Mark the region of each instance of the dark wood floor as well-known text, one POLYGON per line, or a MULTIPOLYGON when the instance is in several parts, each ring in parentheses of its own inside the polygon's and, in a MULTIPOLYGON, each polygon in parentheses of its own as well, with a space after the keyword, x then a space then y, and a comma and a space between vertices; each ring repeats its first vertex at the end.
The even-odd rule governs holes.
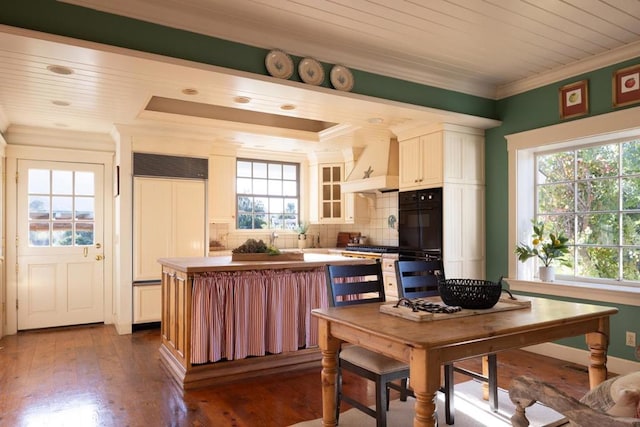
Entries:
MULTIPOLYGON (((285 426, 302 421, 321 417, 320 368, 222 385, 184 392, 174 385, 162 368, 159 359, 159 329, 149 329, 120 337, 112 326, 93 325, 89 326, 23 332, 0 339, 0 426, 248 426, 285 426)), ((502 353, 499 357, 499 386, 506 389, 512 376, 528 374, 547 380, 577 398, 588 390, 588 376, 584 367, 518 350, 502 353)), ((373 387, 357 378, 345 376, 344 385, 346 392, 359 394, 373 404, 373 387)), ((472 359, 462 364, 472 369, 480 369, 480 359, 472 359)), ((456 381, 469 379, 461 375, 456 381)))

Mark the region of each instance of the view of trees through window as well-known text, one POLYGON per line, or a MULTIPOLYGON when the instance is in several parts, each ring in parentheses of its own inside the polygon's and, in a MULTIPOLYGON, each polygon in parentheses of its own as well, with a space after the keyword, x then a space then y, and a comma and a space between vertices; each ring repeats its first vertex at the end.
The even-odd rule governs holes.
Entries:
POLYGON ((539 153, 536 159, 536 217, 544 221, 554 230, 564 232, 568 238, 571 250, 567 265, 556 266, 558 274, 587 278, 636 282, 640 281, 640 139, 587 147, 566 151, 539 153))
POLYGON ((237 229, 272 229, 293 230, 299 225, 299 165, 294 163, 273 162, 243 159, 238 159, 236 168, 237 224, 237 229))

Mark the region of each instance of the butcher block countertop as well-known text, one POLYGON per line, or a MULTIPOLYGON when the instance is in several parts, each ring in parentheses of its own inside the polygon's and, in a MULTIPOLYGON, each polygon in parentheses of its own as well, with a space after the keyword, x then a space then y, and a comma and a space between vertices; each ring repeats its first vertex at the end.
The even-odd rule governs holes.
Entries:
POLYGON ((279 261, 276 256, 267 261, 232 261, 230 256, 195 257, 162 258, 157 261, 161 264, 185 273, 192 273, 218 271, 232 271, 253 270, 276 269, 305 269, 319 267, 323 267, 328 264, 366 264, 375 262, 376 260, 347 257, 332 254, 304 253, 304 260, 287 260, 279 261))

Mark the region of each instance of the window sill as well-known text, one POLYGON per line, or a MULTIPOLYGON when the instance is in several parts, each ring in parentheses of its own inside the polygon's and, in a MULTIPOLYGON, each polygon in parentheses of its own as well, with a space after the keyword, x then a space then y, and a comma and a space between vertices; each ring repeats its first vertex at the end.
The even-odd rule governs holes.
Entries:
POLYGON ((544 282, 537 280, 528 280, 510 279, 505 279, 512 291, 528 292, 560 297, 583 299, 599 302, 603 302, 634 306, 640 306, 640 289, 623 286, 607 285, 595 285, 591 283, 571 282, 555 281, 557 282, 544 282))

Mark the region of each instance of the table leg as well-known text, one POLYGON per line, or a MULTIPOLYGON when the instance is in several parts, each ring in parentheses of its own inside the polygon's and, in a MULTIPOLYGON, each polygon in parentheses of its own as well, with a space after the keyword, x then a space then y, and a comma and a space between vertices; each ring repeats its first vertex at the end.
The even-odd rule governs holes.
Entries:
POLYGON ((590 353, 589 376, 590 388, 592 389, 607 379, 606 357, 609 341, 609 317, 600 320, 598 331, 586 334, 586 340, 590 353))
POLYGON ((437 397, 437 393, 440 387, 441 377, 440 366, 440 362, 430 362, 426 352, 420 349, 412 349, 410 363, 410 383, 416 398, 415 408, 414 427, 434 427, 438 425, 436 407, 437 397))
POLYGON ((322 368, 321 375, 322 391, 323 413, 322 422, 323 427, 334 427, 337 425, 336 412, 337 396, 338 352, 342 342, 330 335, 330 325, 325 319, 319 319, 318 327, 319 327, 319 344, 322 354, 322 368))

